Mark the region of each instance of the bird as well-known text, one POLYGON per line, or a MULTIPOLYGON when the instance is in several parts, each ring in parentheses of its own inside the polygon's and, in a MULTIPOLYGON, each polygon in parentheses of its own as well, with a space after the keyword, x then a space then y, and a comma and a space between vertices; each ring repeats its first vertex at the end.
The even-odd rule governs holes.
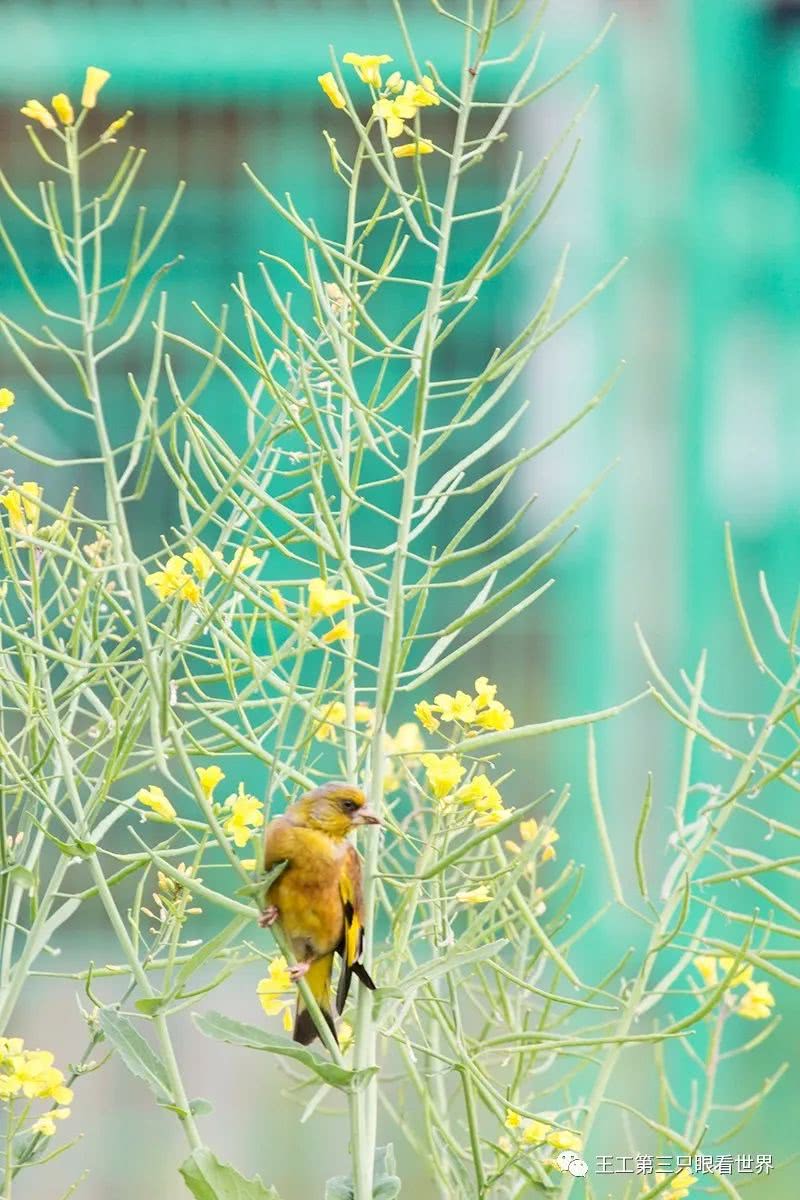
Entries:
MULTIPOLYGON (((278 877, 269 885, 259 922, 264 928, 278 921, 297 961, 289 970, 295 983, 304 977, 338 1045, 335 1015, 331 1003, 331 978, 335 953, 342 955, 342 966, 336 994, 336 1013, 342 1013, 354 973, 371 991, 376 986, 361 961, 364 938, 364 915, 361 863, 357 850, 347 839, 354 828, 383 824, 369 807, 363 790, 346 782, 330 782, 306 792, 282 814, 270 821, 266 829, 264 866, 267 872, 283 861, 286 865, 278 877)), ((319 1035, 314 1022, 298 994, 293 1034, 294 1041, 307 1046, 319 1035)))

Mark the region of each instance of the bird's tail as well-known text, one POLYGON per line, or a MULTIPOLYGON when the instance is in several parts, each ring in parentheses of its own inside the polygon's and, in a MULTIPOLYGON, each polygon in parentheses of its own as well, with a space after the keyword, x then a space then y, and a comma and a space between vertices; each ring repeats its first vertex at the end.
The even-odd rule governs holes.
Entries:
MULTIPOLYGON (((330 984, 333 959, 333 953, 312 961, 305 979, 330 1029, 334 1039, 338 1043, 336 1028, 331 1006, 330 984)), ((303 1004, 302 997, 299 993, 293 1035, 295 1041, 304 1045, 310 1044, 319 1034, 310 1014, 303 1004)))

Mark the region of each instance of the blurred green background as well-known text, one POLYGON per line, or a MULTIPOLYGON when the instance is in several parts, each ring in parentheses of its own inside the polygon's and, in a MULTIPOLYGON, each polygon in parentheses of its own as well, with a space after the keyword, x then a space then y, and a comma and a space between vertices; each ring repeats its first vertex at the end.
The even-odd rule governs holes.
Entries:
MULTIPOLYGON (((761 684, 740 645, 723 562, 723 524, 731 520, 747 601, 756 597, 757 571, 764 568, 778 606, 792 604, 797 586, 800 411, 796 399, 800 265, 800 4, 763 0, 619 0, 618 21, 600 50, 569 79, 520 114, 493 170, 466 175, 465 186, 477 205, 489 201, 518 144, 533 158, 548 148, 597 82, 601 89, 582 125, 583 145, 566 188, 533 242, 452 351, 460 366, 483 360, 539 301, 565 242, 572 244, 562 309, 582 295, 623 255, 630 261, 609 291, 540 351, 522 383, 534 396, 519 443, 530 446, 579 409, 624 356, 626 369, 608 400, 567 439, 530 464, 509 503, 539 493, 530 519, 538 529, 615 459, 617 468, 581 518, 581 529, 556 563, 557 587, 448 682, 460 686, 487 672, 522 722, 612 705, 640 690, 648 676, 632 630, 637 620, 671 678, 710 648, 710 697, 731 708, 754 707, 761 684)), ((113 72, 101 102, 110 119, 129 106, 136 112, 131 139, 149 149, 136 200, 161 211, 180 177, 190 184, 162 257, 182 250, 187 259, 169 280, 170 314, 179 325, 194 298, 218 310, 236 270, 252 268, 259 247, 281 251, 284 232, 240 171, 246 159, 279 195, 290 187, 300 211, 335 215, 341 200, 319 132, 333 120, 314 78, 328 66, 328 49, 388 50, 405 61, 388 0, 296 0, 289 2, 5 0, 0 9, 4 66, 0 76, 0 166, 25 195, 40 172, 17 109, 29 97, 78 92, 87 62, 113 72)), ((279 1101, 280 1080, 266 1065, 199 1039, 186 1028, 181 1042, 193 1093, 217 1098, 210 1142, 222 1156, 263 1175, 287 1197, 321 1195, 321 1180, 344 1167, 346 1148, 335 1133, 299 1130, 294 1109, 279 1101)), ((180 1135, 115 1062, 83 1084, 74 1110, 86 1137, 58 1169, 72 1179, 78 1160, 92 1171, 78 1194, 90 1200, 181 1194, 173 1173, 180 1135)), ((601 779, 612 828, 629 829, 650 768, 663 815, 675 788, 679 734, 653 706, 641 706, 599 731, 601 779)), ((524 792, 572 781, 577 815, 561 824, 562 856, 592 861, 592 837, 586 835, 585 738, 579 734, 515 755, 524 792)), ((558 70, 594 38, 613 9, 605 0, 557 0, 543 22, 547 36, 538 79, 558 70)), ((76 1058, 83 1039, 72 988, 39 986, 21 1020, 32 1039, 76 1058)), ((404 0, 417 48, 453 83, 460 48, 428 0, 404 0)), ((46 453, 63 452, 66 433, 1 349, 0 381, 26 396, 24 437, 46 453)), ((795 1147, 777 1118, 797 1087, 791 1083, 732 1149, 785 1156, 795 1147)), ((747 1094, 798 1042, 788 996, 784 1033, 731 1078, 731 1103, 747 1094)), ((5 261, 0 269, 0 308, 18 320, 24 315, 22 291, 5 261)), ((145 370, 147 346, 133 343, 118 360, 119 404, 130 404, 124 372, 145 370)), ((48 276, 50 247, 32 236, 19 247, 33 274, 48 276)), ((245 980, 217 1005, 257 1020, 250 983, 245 980)), ((781 1181, 757 1181, 753 1195, 794 1197, 791 1167, 781 1181)), ((154 530, 165 525, 172 507, 156 498, 145 522, 154 530)), ((98 963, 112 953, 99 930, 89 930, 98 963)), ((407 1185, 428 1196, 411 1160, 405 1159, 407 1185)), ((602 877, 590 870, 584 908, 590 910, 602 877)), ((585 950, 593 970, 603 967, 604 945, 585 950)), ((83 963, 84 939, 64 953, 83 963)), ((56 306, 61 282, 47 278, 56 306)), ((493 74, 500 90, 513 77, 493 74)))

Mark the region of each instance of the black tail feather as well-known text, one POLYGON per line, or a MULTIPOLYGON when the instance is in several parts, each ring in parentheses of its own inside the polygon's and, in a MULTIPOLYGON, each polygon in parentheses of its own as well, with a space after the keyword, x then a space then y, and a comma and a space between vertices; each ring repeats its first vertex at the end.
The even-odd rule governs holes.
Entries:
POLYGON ((338 983, 336 997, 336 1008, 339 1015, 343 1012, 350 988, 353 975, 357 977, 364 986, 371 990, 376 990, 376 985, 364 966, 358 962, 349 965, 343 960, 342 967, 338 983))
MULTIPOLYGON (((303 1045, 309 1045, 320 1035, 308 1009, 302 1008, 296 1013, 293 1035, 293 1040, 303 1045)), ((337 1045, 339 1044, 334 1018, 329 1011, 322 1009, 322 1013, 337 1045)))

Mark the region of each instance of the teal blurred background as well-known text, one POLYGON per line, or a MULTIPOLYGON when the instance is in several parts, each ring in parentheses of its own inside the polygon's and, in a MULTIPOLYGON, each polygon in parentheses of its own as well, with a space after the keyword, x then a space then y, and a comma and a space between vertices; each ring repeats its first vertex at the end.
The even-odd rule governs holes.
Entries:
MULTIPOLYGON (((709 696, 730 708, 758 706, 761 687, 736 631, 723 558, 723 524, 731 520, 746 599, 754 600, 758 569, 766 570, 778 607, 792 604, 797 588, 800 408, 796 397, 800 263, 800 4, 762 0, 619 0, 618 21, 599 51, 567 80, 519 115, 510 140, 532 157, 546 150, 598 82, 601 89, 582 125, 583 144, 571 177, 546 223, 455 349, 460 365, 485 358, 539 301, 566 241, 571 245, 562 309, 579 298, 624 255, 629 263, 608 291, 540 351, 522 384, 534 397, 519 442, 533 445, 582 406, 623 357, 627 366, 612 393, 587 421, 528 468, 509 504, 537 491, 532 520, 540 528, 612 461, 618 466, 580 519, 581 528, 556 563, 557 586, 449 682, 456 686, 488 672, 521 722, 611 705, 639 691, 648 676, 632 628, 637 620, 671 678, 710 648, 709 696)), ((236 270, 252 268, 259 247, 281 251, 283 231, 240 171, 246 159, 279 195, 290 188, 301 212, 334 213, 341 200, 319 132, 333 120, 314 78, 327 67, 328 49, 387 50, 404 60, 388 0, 169 2, 5 0, 0 11, 4 65, 0 77, 0 166, 24 193, 40 175, 17 109, 29 97, 78 92, 87 62, 113 72, 101 102, 110 119, 131 106, 137 117, 121 138, 149 148, 136 197, 155 211, 165 208, 179 177, 190 184, 162 257, 186 253, 169 283, 171 321, 186 324, 192 298, 218 310, 236 270)), ((281 1082, 265 1066, 197 1038, 186 1028, 181 1043, 194 1093, 217 1098, 209 1139, 218 1153, 274 1182, 285 1197, 321 1195, 321 1180, 344 1166, 345 1149, 335 1132, 309 1150, 292 1108, 274 1102, 281 1082)), ((79 1196, 130 1200, 146 1191, 180 1195, 173 1172, 180 1139, 142 1090, 114 1063, 84 1083, 74 1108, 86 1137, 58 1169, 72 1179, 78 1159, 92 1171, 79 1196)), ((601 780, 612 827, 629 831, 648 769, 654 770, 662 822, 676 783, 678 733, 654 707, 641 706, 599 731, 601 780)), ((561 826, 563 858, 592 859, 586 832, 585 739, 577 734, 517 755, 514 761, 536 792, 571 781, 578 813, 561 826)), ((561 68, 598 34, 613 8, 602 0, 558 0, 547 14, 540 80, 561 68)), ((42 985, 22 1019, 32 1038, 75 1058, 83 1041, 71 986, 65 984, 59 1001, 42 985)), ((415 44, 452 83, 460 47, 427 0, 405 0, 415 44)), ((794 1146, 775 1118, 797 1087, 791 1084, 734 1149, 788 1154, 794 1146)), ((790 998, 784 1034, 733 1079, 732 1104, 784 1058, 793 1042, 790 998)), ((63 452, 66 433, 47 408, 23 405, 26 439, 46 453, 63 452)), ((497 170, 467 174, 464 185, 477 207, 489 202, 514 148, 502 148, 497 170)), ((22 320, 22 291, 5 262, 0 269, 0 309, 22 320)), ((123 373, 146 370, 146 344, 132 344, 119 359, 119 403, 129 403, 123 373)), ((257 1020, 247 980, 217 1005, 257 1020)), ((48 247, 34 237, 19 246, 33 273, 48 272, 48 247)), ((21 395, 28 389, 8 354, 0 350, 0 380, 21 395)), ((774 1198, 797 1194, 787 1177, 756 1183, 755 1195, 774 1198)), ((145 524, 160 529, 171 509, 155 500, 145 524)), ((88 931, 97 961, 112 953, 99 929, 88 931)), ((584 906, 590 911, 602 878, 590 870, 584 906)), ((595 973, 603 966, 603 945, 585 951, 595 973)), ((84 940, 65 952, 82 964, 84 940)), ((416 1169, 409 1159, 404 1166, 410 1194, 416 1169)), ((61 282, 48 278, 55 306, 61 282)))

